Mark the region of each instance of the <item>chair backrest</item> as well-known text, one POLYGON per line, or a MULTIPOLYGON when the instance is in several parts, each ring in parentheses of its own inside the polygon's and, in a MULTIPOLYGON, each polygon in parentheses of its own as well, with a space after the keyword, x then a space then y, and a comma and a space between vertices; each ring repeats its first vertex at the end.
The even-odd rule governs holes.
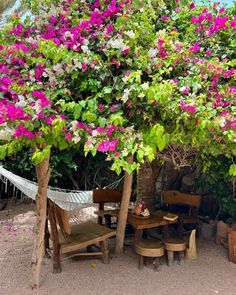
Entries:
POLYGON ((122 192, 121 190, 109 189, 96 189, 98 190, 93 190, 93 203, 110 203, 115 202, 113 203, 120 202, 121 202, 122 196, 122 192))
POLYGON ((170 205, 186 205, 190 207, 194 207, 198 209, 200 207, 201 201, 201 196, 197 194, 191 194, 183 193, 174 190, 164 191, 163 202, 170 205))

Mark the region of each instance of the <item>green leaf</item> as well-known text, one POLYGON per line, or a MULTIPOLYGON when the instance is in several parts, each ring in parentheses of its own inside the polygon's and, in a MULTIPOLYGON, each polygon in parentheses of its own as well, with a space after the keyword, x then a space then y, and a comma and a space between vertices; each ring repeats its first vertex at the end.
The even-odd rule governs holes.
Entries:
POLYGON ((82 109, 82 106, 80 104, 76 104, 74 108, 74 119, 76 120, 80 117, 82 109))
POLYGON ((232 164, 230 167, 229 172, 230 175, 235 177, 236 175, 236 164, 232 164))
POLYGON ((33 155, 32 157, 32 161, 37 165, 41 163, 42 161, 50 156, 51 147, 49 146, 48 146, 42 150, 42 151, 38 149, 36 151, 33 155))
POLYGON ((7 145, 1 145, 0 148, 0 160, 4 159, 6 157, 7 153, 7 145))

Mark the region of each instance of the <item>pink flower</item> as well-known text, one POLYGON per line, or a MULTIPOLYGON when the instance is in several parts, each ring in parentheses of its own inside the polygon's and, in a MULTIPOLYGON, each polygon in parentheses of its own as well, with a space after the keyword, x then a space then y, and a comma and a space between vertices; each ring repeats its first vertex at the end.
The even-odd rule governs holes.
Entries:
POLYGON ((114 157, 119 157, 120 155, 120 153, 119 152, 115 152, 114 155, 114 157))
POLYGON ((72 134, 71 133, 67 133, 65 136, 65 139, 69 141, 72 139, 72 134))
POLYGON ((190 47, 189 50, 193 52, 197 52, 201 50, 200 49, 199 42, 195 42, 194 45, 195 46, 190 47))
POLYGON ((184 92, 182 93, 186 95, 189 94, 189 91, 186 87, 182 92, 184 92))
POLYGON ((119 106, 117 105, 112 105, 110 109, 110 112, 115 112, 118 108, 119 110, 119 106))
POLYGON ((114 25, 110 24, 107 26, 106 33, 107 35, 111 34, 113 31, 113 26, 114 25))
POLYGON ((161 17, 162 22, 163 21, 164 22, 168 21, 168 17, 164 15, 161 17))
POLYGON ((82 72, 85 72, 87 69, 87 64, 83 63, 82 66, 82 72))
POLYGON ((84 123, 80 122, 79 121, 77 126, 78 128, 83 130, 86 131, 86 127, 84 123))
POLYGON ((225 8, 223 6, 221 9, 220 7, 219 13, 224 13, 225 12, 225 8))
POLYGON ((105 140, 99 144, 97 148, 98 151, 101 152, 115 151, 116 146, 118 142, 117 140, 114 140, 110 142, 109 140, 105 140))
POLYGON ((103 105, 101 104, 98 105, 98 110, 101 111, 104 109, 103 105))
POLYGON ((206 56, 210 56, 211 54, 211 52, 208 48, 206 51, 206 56))
POLYGON ((36 90, 32 92, 32 95, 34 98, 38 98, 39 99, 41 108, 44 108, 51 105, 51 103, 47 97, 45 95, 43 91, 40 91, 36 90))
POLYGON ((100 134, 104 132, 104 128, 100 127, 99 127, 95 130, 100 134))
POLYGON ((189 7, 190 9, 194 9, 195 8, 195 4, 192 2, 189 7))
POLYGON ((24 138, 22 137, 24 136, 28 138, 29 139, 34 139, 34 137, 33 133, 26 128, 24 124, 20 124, 20 125, 16 127, 14 134, 14 136, 20 139, 24 138))
POLYGON ((129 53, 130 49, 131 48, 127 48, 122 51, 122 55, 127 55, 129 53))

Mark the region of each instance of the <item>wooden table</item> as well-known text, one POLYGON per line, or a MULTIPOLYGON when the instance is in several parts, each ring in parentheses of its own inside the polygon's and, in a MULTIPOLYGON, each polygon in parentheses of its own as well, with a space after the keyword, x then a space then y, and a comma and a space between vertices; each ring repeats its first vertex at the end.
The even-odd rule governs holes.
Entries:
MULTIPOLYGON (((164 238, 168 237, 168 225, 171 224, 177 223, 177 220, 173 221, 168 221, 163 219, 163 216, 168 212, 158 211, 150 211, 150 217, 147 219, 143 219, 136 217, 129 209, 127 219, 127 223, 133 226, 135 230, 135 242, 137 242, 142 237, 144 228, 145 229, 146 229, 154 228, 162 226, 163 239, 164 238)), ((106 214, 108 214, 114 217, 119 217, 119 209, 114 209, 116 210, 106 210, 106 214)))

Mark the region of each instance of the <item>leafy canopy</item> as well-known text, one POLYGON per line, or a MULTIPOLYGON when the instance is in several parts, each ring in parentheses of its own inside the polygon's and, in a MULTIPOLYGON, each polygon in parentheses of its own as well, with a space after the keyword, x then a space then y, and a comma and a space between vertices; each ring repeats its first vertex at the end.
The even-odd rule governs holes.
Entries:
MULTIPOLYGON (((0 32, 0 153, 0 159, 15 153, 28 146, 34 150, 32 159, 36 165, 51 153, 83 146, 85 154, 91 152, 94 156, 97 151, 107 153, 107 159, 113 159, 113 169, 119 173, 123 168, 129 172, 139 167, 145 157, 153 161, 158 151, 164 151, 169 144, 174 144, 200 151, 203 156, 223 154, 230 158, 236 156, 236 88, 235 84, 236 76, 236 23, 235 8, 226 9, 216 4, 204 7, 187 1, 162 1, 132 0, 118 1, 114 0, 84 1, 66 0, 68 1, 54 1, 55 6, 47 12, 42 12, 31 22, 22 23, 16 15, 12 19, 12 24, 0 32), (131 165, 126 164, 125 157, 132 154, 136 156, 136 161, 131 165)), ((230 173, 235 175, 235 164, 230 169, 230 173)))

